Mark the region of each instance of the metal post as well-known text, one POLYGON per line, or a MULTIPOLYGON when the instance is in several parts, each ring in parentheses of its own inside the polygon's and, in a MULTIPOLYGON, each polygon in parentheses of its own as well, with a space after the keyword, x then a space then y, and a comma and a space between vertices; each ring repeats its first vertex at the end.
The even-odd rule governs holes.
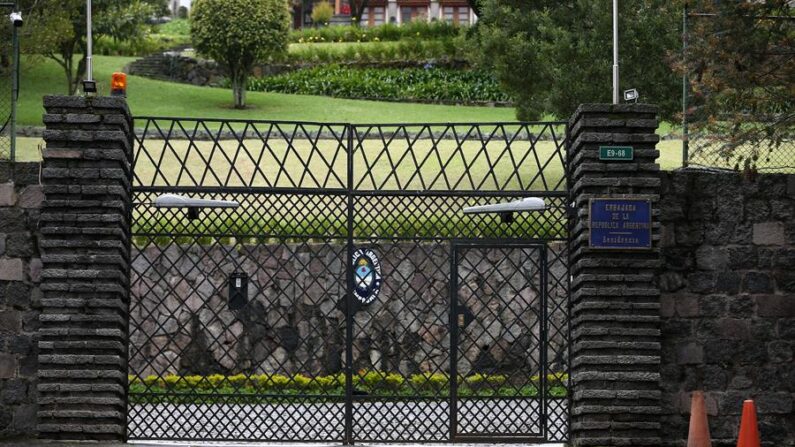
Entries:
POLYGON ((86 16, 87 14, 87 33, 86 37, 87 43, 86 68, 86 80, 93 81, 93 65, 92 61, 93 51, 92 20, 92 0, 88 0, 86 5, 87 9, 86 16))
POLYGON ((687 167, 689 158, 689 136, 688 119, 689 85, 687 61, 687 55, 688 39, 687 35, 688 17, 688 3, 685 2, 683 13, 682 55, 683 61, 682 99, 682 129, 683 133, 682 162, 683 167, 687 167))
POLYGON ((11 77, 12 77, 11 107, 10 124, 10 153, 9 155, 11 163, 15 161, 16 143, 16 113, 19 88, 19 60, 20 56, 18 28, 17 26, 12 25, 12 56, 13 60, 11 77))
POLYGON ((613 104, 618 104, 620 100, 619 97, 619 51, 618 47, 619 43, 618 26, 618 0, 613 0, 613 104))

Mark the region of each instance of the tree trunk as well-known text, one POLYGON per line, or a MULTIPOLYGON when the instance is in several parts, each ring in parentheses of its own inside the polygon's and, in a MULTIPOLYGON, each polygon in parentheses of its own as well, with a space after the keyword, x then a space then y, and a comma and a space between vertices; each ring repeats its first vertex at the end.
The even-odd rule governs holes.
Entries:
POLYGON ((245 109, 246 103, 247 75, 245 71, 241 71, 241 73, 235 74, 232 75, 232 86, 234 102, 234 108, 239 109, 245 109))

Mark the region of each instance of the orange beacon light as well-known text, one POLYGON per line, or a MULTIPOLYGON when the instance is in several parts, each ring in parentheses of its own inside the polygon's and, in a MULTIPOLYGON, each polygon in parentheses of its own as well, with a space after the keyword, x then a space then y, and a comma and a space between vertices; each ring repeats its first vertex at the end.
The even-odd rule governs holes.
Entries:
POLYGON ((111 88, 110 95, 116 97, 126 97, 127 89, 127 74, 120 72, 116 72, 112 74, 111 84, 111 88))

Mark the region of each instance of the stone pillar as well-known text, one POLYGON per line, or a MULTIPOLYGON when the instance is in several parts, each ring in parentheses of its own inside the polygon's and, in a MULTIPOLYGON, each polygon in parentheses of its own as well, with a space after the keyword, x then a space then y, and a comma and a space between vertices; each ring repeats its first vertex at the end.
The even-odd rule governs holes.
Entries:
POLYGON ((124 440, 126 432, 128 316, 129 311, 132 120, 125 101, 118 98, 51 97, 44 98, 46 129, 43 136, 46 143, 43 159, 42 180, 45 198, 40 221, 43 270, 41 288, 43 293, 39 335, 39 398, 38 429, 40 437, 48 439, 114 441, 124 440))
POLYGON ((571 256, 571 319, 572 341, 571 375, 574 389, 571 413, 571 440, 573 446, 660 446, 660 358, 660 293, 655 281, 655 273, 660 264, 658 247, 659 227, 658 223, 660 186, 656 129, 658 124, 656 107, 637 104, 609 105, 581 105, 569 123, 571 191, 576 217, 572 227, 571 256), (590 247, 589 201, 593 198, 626 199, 647 199, 651 201, 652 230, 652 248, 639 250, 608 250, 590 247), (600 145, 634 146, 634 161, 600 161, 600 145))

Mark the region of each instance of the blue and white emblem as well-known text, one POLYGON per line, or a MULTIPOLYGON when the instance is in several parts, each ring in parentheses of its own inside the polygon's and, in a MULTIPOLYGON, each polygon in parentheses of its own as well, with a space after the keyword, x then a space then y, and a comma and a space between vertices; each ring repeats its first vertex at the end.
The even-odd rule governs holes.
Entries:
POLYGON ((369 304, 376 300, 381 288, 382 280, 381 267, 380 262, 375 252, 369 249, 360 249, 355 251, 353 255, 354 281, 354 294, 361 304, 369 304))

